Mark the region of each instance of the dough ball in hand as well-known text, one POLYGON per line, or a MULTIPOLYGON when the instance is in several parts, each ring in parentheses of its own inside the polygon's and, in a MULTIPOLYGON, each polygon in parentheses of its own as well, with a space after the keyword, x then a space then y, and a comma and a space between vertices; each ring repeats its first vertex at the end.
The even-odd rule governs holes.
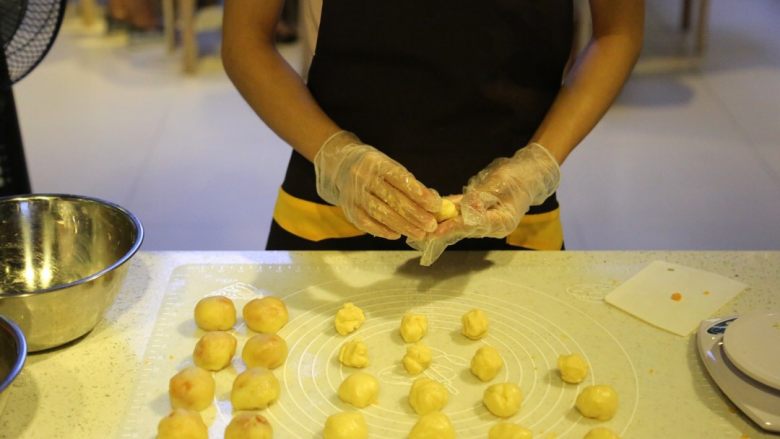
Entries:
POLYGON ((198 412, 180 408, 174 410, 159 422, 157 432, 157 439, 208 439, 208 429, 198 412))
POLYGON ((590 430, 584 437, 584 439, 620 439, 618 435, 610 429, 602 427, 597 427, 590 430))
POLYGON ((493 426, 489 431, 488 439, 532 439, 532 432, 516 424, 502 422, 493 426))
POLYGON ((483 403, 490 412, 499 417, 507 418, 516 414, 520 409, 522 401, 522 394, 520 389, 515 383, 501 383, 489 386, 485 391, 483 397, 483 403))
POLYGON ((583 416, 603 421, 610 420, 616 412, 618 407, 618 396, 615 390, 609 385, 594 385, 585 387, 578 396, 576 400, 576 407, 583 416))
POLYGON ((413 427, 408 437, 410 439, 455 439, 455 431, 448 417, 444 414, 438 411, 434 411, 421 416, 413 427))
POLYGON ((349 376, 343 381, 338 390, 338 395, 341 400, 350 404, 358 408, 364 408, 376 402, 379 392, 379 381, 373 376, 369 374, 361 372, 357 372, 349 376))
POLYGON ((570 355, 560 355, 557 361, 557 365, 560 373, 561 379, 565 382, 575 384, 581 383, 586 378, 589 369, 588 364, 580 354, 572 354, 570 355))
POLYGON ((438 212, 434 213, 436 220, 440 223, 458 216, 459 212, 458 206, 454 202, 447 198, 442 198, 442 204, 441 208, 438 212))
POLYGON ((408 402, 418 415, 424 415, 436 411, 440 411, 447 404, 449 396, 445 387, 441 383, 427 378, 423 377, 415 380, 412 384, 408 398, 408 402))
POLYGON ((195 365, 203 369, 211 371, 218 371, 228 366, 231 362, 236 350, 237 342, 236 338, 232 334, 221 331, 211 331, 203 335, 197 343, 193 352, 193 358, 195 365))
POLYGON ((247 340, 242 351, 242 358, 248 368, 259 367, 270 369, 274 369, 282 365, 286 359, 288 354, 288 348, 285 340, 276 334, 258 334, 247 340))
POLYGON ((197 303, 194 312, 194 317, 196 325, 205 331, 225 331, 230 329, 235 325, 236 319, 236 309, 231 299, 223 296, 211 296, 202 299, 197 303))
POLYGON ((429 367, 432 361, 432 352, 430 348, 418 342, 413 345, 409 345, 405 355, 402 360, 402 363, 407 372, 412 375, 417 375, 429 367))
POLYGON ((270 370, 262 368, 250 368, 245 371, 236 377, 233 383, 231 394, 231 402, 234 410, 257 410, 264 409, 277 400, 280 394, 280 383, 270 370))
POLYGON ((462 334, 468 338, 474 340, 480 339, 487 335, 488 325, 488 320, 486 315, 481 309, 473 309, 462 316, 462 334))
POLYGON ((471 361, 470 369, 472 373, 484 382, 489 381, 496 377, 496 376, 503 366, 504 362, 497 349, 490 346, 484 346, 478 349, 471 361))
POLYGON ((360 308, 351 303, 346 303, 338 310, 334 319, 334 326, 337 332, 341 335, 346 335, 358 329, 366 320, 364 313, 360 308))
POLYGON ((363 368, 367 366, 369 362, 367 345, 360 340, 356 339, 344 343, 340 349, 339 356, 338 358, 342 365, 357 368, 363 368))
POLYGON ((401 336, 405 342, 410 343, 416 342, 422 339, 427 333, 428 324, 426 316, 418 314, 407 313, 402 318, 400 329, 401 336))
POLYGON ((205 409, 210 405, 214 397, 215 389, 215 382, 211 374, 207 371, 198 367, 190 367, 181 371, 172 377, 169 382, 169 393, 171 405, 173 409, 181 408, 198 411, 205 409))
POLYGON ((342 412, 328 417, 325 423, 323 434, 324 439, 368 439, 368 426, 362 414, 355 412, 342 412))
POLYGON ((253 299, 244 306, 243 311, 243 317, 248 327, 255 332, 271 334, 278 332, 288 321, 289 316, 287 308, 283 301, 276 297, 269 296, 261 298, 253 299))
POLYGON ((235 416, 228 425, 225 430, 224 439, 272 439, 273 435, 273 431, 271 425, 265 417, 257 413, 245 412, 235 416))

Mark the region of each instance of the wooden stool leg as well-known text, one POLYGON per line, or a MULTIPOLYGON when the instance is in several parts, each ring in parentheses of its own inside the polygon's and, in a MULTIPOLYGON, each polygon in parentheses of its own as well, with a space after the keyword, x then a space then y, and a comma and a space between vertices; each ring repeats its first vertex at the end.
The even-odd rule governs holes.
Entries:
POLYGON ((96 0, 80 0, 78 5, 80 12, 81 18, 85 26, 89 27, 93 25, 97 20, 98 12, 98 8, 96 0))
POLYGON ((708 40, 709 30, 709 18, 710 0, 700 0, 700 6, 698 20, 696 46, 696 50, 699 55, 703 54, 706 49, 708 40))
POLYGON ((175 47, 175 35, 176 31, 175 26, 175 21, 174 0, 162 0, 162 8, 163 22, 164 38, 168 52, 174 51, 175 47))
POLYGON ((683 7, 681 23, 681 27, 683 31, 688 31, 690 27, 691 17, 692 4, 692 0, 683 0, 683 7))
POLYGON ((179 5, 183 54, 183 61, 184 71, 188 73, 193 73, 196 69, 198 54, 198 50, 195 29, 195 0, 179 0, 179 5))

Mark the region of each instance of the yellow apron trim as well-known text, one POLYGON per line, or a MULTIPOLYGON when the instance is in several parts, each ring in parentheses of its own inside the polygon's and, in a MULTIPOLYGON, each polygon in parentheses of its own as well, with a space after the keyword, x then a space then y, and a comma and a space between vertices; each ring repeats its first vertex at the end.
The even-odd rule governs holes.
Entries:
MULTIPOLYGON (((285 230, 295 235, 311 241, 319 241, 332 238, 348 238, 366 234, 349 222, 339 207, 312 202, 295 197, 280 188, 273 216, 274 220, 285 230)), ((563 244, 563 231, 560 221, 559 208, 549 212, 524 216, 518 228, 507 237, 506 241, 509 245, 522 247, 537 250, 560 250, 563 244)))

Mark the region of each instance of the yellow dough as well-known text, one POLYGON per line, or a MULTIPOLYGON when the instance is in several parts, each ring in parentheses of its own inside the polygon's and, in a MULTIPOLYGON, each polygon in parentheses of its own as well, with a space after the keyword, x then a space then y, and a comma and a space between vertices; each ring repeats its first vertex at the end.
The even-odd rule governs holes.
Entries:
POLYGON ((560 372, 561 379, 565 382, 575 384, 581 383, 587 376, 589 368, 587 362, 578 354, 572 354, 570 355, 560 355, 557 361, 557 365, 560 372))
POLYGON ((271 425, 265 417, 257 413, 245 412, 235 416, 228 425, 225 430, 224 439, 272 439, 273 435, 273 431, 271 425))
POLYGON ((323 433, 323 439, 368 439, 368 427, 364 418, 360 413, 354 412, 343 412, 331 416, 327 418, 323 433))
POLYGON ((532 439, 532 432, 516 424, 508 423, 499 423, 492 427, 489 432, 488 439, 532 439))
POLYGON ((202 410, 208 407, 214 398, 215 388, 215 382, 211 374, 207 371, 195 366, 184 369, 172 377, 169 382, 169 393, 171 405, 173 409, 181 408, 198 411, 202 410))
POLYGON ((468 338, 474 340, 482 339, 487 333, 488 327, 488 321, 487 317, 483 311, 478 309, 473 309, 462 316, 462 334, 468 338))
POLYGON ((180 408, 174 410, 159 422, 157 432, 157 439, 208 439, 208 429, 198 412, 180 408))
POLYGON ((439 411, 447 404, 449 396, 446 388, 441 383, 427 378, 423 377, 415 380, 412 384, 408 398, 408 402, 418 415, 424 415, 435 411, 439 411))
POLYGON ((402 317, 400 329, 400 333, 405 342, 410 343, 416 342, 422 339, 427 333, 428 324, 427 319, 424 315, 408 313, 402 317))
POLYGON ((434 215, 436 219, 439 223, 455 217, 458 215, 458 208, 456 204, 450 200, 446 198, 442 198, 442 205, 440 210, 436 213, 434 215))
POLYGON ((414 375, 420 374, 423 371, 429 367, 432 361, 432 352, 430 348, 418 342, 407 347, 406 355, 403 357, 402 362, 404 367, 409 374, 414 375))
POLYGON ((243 316, 247 325, 252 331, 270 334, 278 332, 288 321, 289 317, 287 308, 283 301, 276 297, 269 296, 261 298, 253 299, 244 306, 243 311, 243 316))
POLYGON ((246 342, 242 351, 242 358, 248 368, 257 367, 261 367, 269 369, 274 369, 282 365, 287 357, 288 351, 287 342, 276 334, 259 334, 252 337, 246 342))
POLYGON ((597 427, 590 430, 584 437, 584 439, 620 439, 618 435, 610 429, 602 427, 597 427))
POLYGON ((584 417, 597 419, 601 421, 606 421, 612 418, 616 412, 618 407, 618 396, 615 390, 609 385, 596 385, 585 387, 576 399, 576 407, 584 417))
POLYGON ((358 329, 364 322, 366 318, 362 310, 358 307, 351 303, 346 303, 336 314, 334 321, 334 325, 337 332, 342 335, 346 335, 358 329))
POLYGON ((236 377, 233 383, 231 394, 231 401, 234 410, 254 410, 263 409, 267 407, 278 399, 280 392, 280 386, 279 382, 272 372, 263 368, 250 368, 245 371, 236 377))
POLYGON ((455 439, 455 431, 448 417, 444 414, 438 411, 434 411, 421 416, 410 432, 408 439, 455 439))
POLYGON ((504 363, 502 358, 496 349, 490 346, 483 346, 477 350, 471 361, 470 369, 472 373, 484 382, 489 381, 496 377, 496 376, 503 366, 504 363))
POLYGON ((206 331, 225 331, 231 329, 234 325, 236 321, 236 309, 231 299, 223 296, 211 296, 202 299, 197 303, 194 312, 194 319, 197 326, 206 331))
POLYGON ((350 404, 358 408, 364 408, 376 402, 379 391, 379 381, 373 376, 369 374, 361 372, 357 372, 349 376, 343 381, 338 390, 338 395, 341 400, 350 404))
POLYGON ((209 371, 218 371, 228 366, 231 362, 236 350, 237 342, 236 338, 232 334, 222 331, 211 331, 203 335, 197 343, 193 352, 193 360, 196 366, 209 371))
POLYGON ((367 366, 369 362, 368 355, 368 349, 364 342, 358 339, 345 342, 340 349, 338 360, 345 366, 357 368, 363 368, 367 366))
POLYGON ((516 384, 510 383, 501 383, 489 386, 485 391, 483 397, 483 403, 490 412, 499 417, 507 418, 512 416, 517 413, 521 406, 522 400, 522 394, 520 389, 516 384))

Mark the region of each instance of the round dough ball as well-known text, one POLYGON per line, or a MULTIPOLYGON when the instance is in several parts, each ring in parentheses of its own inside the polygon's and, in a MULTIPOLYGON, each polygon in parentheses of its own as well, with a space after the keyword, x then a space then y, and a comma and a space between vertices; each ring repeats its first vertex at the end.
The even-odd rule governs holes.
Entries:
POLYGON ((210 296, 202 299, 197 303, 194 312, 194 317, 196 325, 200 328, 206 331, 225 331, 230 329, 235 325, 236 319, 236 309, 231 299, 223 296, 210 296))
POLYGON ((247 340, 242 351, 242 358, 248 368, 259 367, 270 369, 274 369, 282 365, 286 359, 288 354, 288 349, 286 341, 276 334, 258 334, 247 340))
POLYGON ((218 371, 228 366, 231 362, 236 350, 237 342, 236 338, 232 334, 221 331, 211 331, 203 335, 197 343, 193 352, 193 358, 195 365, 203 369, 211 371, 218 371))
POLYGON ((572 354, 570 355, 560 355, 557 361, 557 365, 560 372, 561 379, 565 382, 575 384, 581 383, 587 376, 589 368, 588 363, 578 354, 572 354))
POLYGON ((490 412, 499 417, 507 418, 512 416, 517 413, 521 406, 522 400, 522 394, 520 389, 515 383, 502 383, 489 386, 485 391, 483 397, 483 403, 490 412))
POLYGON ((207 371, 195 366, 184 369, 172 377, 169 382, 169 393, 171 405, 173 409, 181 408, 198 411, 202 410, 208 407, 214 398, 215 388, 215 382, 211 374, 207 371))
POLYGON ((470 369, 472 373, 484 382, 489 381, 496 377, 496 376, 503 366, 504 362, 497 349, 490 346, 483 346, 477 350, 471 361, 470 369))
POLYGON ((208 429, 198 412, 180 408, 174 410, 159 422, 157 432, 157 439, 208 439, 208 429))
POLYGON ((373 376, 369 374, 361 372, 357 372, 349 376, 343 381, 338 390, 338 395, 341 400, 350 404, 358 408, 364 408, 376 402, 379 391, 379 381, 373 376))
POLYGON ((334 321, 334 325, 337 332, 342 335, 346 335, 356 330, 363 324, 366 319, 363 310, 351 303, 346 303, 336 314, 334 321))
POLYGON ((343 412, 331 416, 327 418, 323 433, 323 439, 368 439, 368 426, 362 414, 355 412, 343 412))
POLYGON ((618 435, 610 429, 602 427, 597 427, 590 430, 584 437, 584 439, 620 439, 618 435))
POLYGON ((280 392, 280 383, 270 370, 263 368, 250 368, 245 371, 236 377, 233 383, 231 394, 231 402, 234 410, 254 410, 263 409, 267 407, 278 399, 280 392))
POLYGON ((441 383, 427 378, 423 377, 415 380, 412 384, 408 399, 410 405, 418 415, 424 415, 435 411, 439 411, 447 404, 449 395, 445 387, 441 383))
POLYGON ((428 322, 425 315, 407 313, 403 317, 401 322, 400 331, 401 336, 405 342, 410 343, 416 342, 422 339, 427 334, 428 322))
POLYGON ((436 220, 440 223, 457 216, 459 212, 458 207, 454 202, 446 198, 442 198, 442 204, 441 208, 438 212, 434 213, 436 220))
POLYGON ((462 316, 462 334, 468 338, 473 340, 477 340, 486 336, 488 328, 488 320, 486 315, 481 309, 473 309, 462 316))
POLYGON ((508 423, 499 423, 492 427, 489 432, 488 439, 532 439, 532 432, 516 424, 508 423))
POLYGON ((439 411, 434 411, 421 416, 413 427, 408 437, 410 439, 455 439, 455 431, 448 417, 439 411))
POLYGON ((430 348, 418 342, 413 345, 408 346, 406 353, 402 360, 403 365, 407 372, 412 375, 417 375, 429 367, 432 361, 432 352, 430 348))
POLYGON ((247 412, 236 415, 227 426, 225 430, 224 439, 272 439, 273 435, 273 431, 271 426, 267 419, 258 413, 247 412))
POLYGON ((576 400, 576 407, 583 416, 596 419, 602 421, 606 421, 612 418, 616 412, 618 407, 618 396, 615 390, 609 385, 595 385, 584 388, 576 400))
POLYGON ((368 349, 364 342, 358 339, 345 342, 340 349, 338 360, 345 366, 357 368, 363 368, 367 366, 369 362, 368 355, 368 349))
POLYGON ((276 297, 268 296, 266 297, 253 299, 244 306, 242 314, 245 321, 248 327, 255 332, 272 334, 278 332, 288 321, 289 316, 287 308, 283 301, 276 297))

